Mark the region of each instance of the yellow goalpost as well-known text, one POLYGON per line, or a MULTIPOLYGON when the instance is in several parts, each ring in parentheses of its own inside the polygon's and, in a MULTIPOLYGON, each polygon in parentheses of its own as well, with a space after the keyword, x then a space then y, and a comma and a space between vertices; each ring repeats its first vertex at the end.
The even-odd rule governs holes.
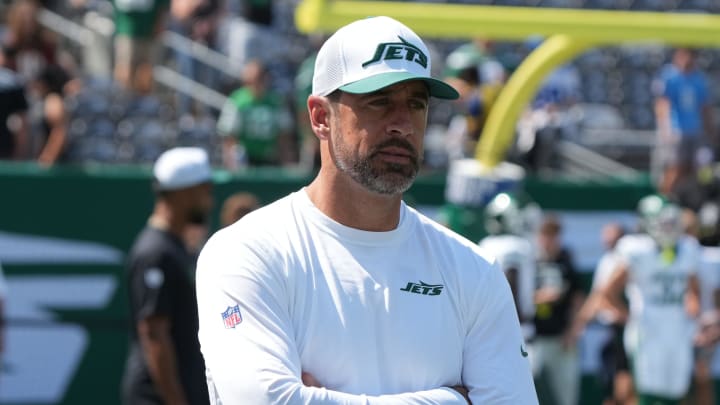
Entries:
POLYGON ((374 15, 386 15, 400 20, 421 35, 431 38, 459 39, 481 37, 491 39, 521 40, 538 35, 548 38, 527 57, 509 79, 499 96, 488 117, 476 150, 476 157, 483 167, 492 169, 502 161, 514 138, 514 127, 522 110, 530 100, 543 80, 550 71, 592 47, 628 43, 662 43, 675 46, 716 47, 720 45, 720 16, 700 13, 672 13, 488 6, 458 4, 379 1, 329 0, 303 0, 296 10, 296 24, 299 30, 306 33, 332 31, 352 21, 374 15))

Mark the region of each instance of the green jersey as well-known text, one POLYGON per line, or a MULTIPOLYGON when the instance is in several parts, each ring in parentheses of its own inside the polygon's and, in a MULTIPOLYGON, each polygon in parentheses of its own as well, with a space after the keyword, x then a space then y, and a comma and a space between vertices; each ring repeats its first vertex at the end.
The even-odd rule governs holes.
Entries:
POLYGON ((165 11, 169 6, 169 0, 113 0, 114 9, 115 11, 114 15, 116 30, 116 34, 122 35, 134 38, 149 38, 153 35, 158 19, 165 11))
POLYGON ((245 149, 250 163, 269 164, 278 163, 279 141, 280 136, 289 131, 291 123, 291 117, 280 96, 272 92, 267 92, 257 99, 248 88, 240 88, 231 94, 224 107, 218 122, 218 130, 222 136, 234 136, 245 149))

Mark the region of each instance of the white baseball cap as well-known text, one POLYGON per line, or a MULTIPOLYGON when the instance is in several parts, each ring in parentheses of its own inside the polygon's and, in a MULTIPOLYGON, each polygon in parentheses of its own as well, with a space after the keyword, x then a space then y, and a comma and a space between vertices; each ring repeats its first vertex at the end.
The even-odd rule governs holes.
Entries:
POLYGON ((192 187, 193 186, 211 181, 212 177, 212 171, 207 153, 204 149, 197 147, 176 147, 163 152, 156 161, 154 165, 153 172, 157 191, 169 191, 192 187))
POLYGON ((418 35, 405 25, 394 19, 384 16, 379 16, 356 21, 339 29, 323 44, 318 53, 315 64, 312 95, 325 96, 339 89, 345 92, 356 94, 370 93, 397 83, 412 80, 423 80, 427 85, 431 96, 444 99, 458 99, 458 93, 453 87, 442 81, 431 77, 431 61, 428 49, 418 35))

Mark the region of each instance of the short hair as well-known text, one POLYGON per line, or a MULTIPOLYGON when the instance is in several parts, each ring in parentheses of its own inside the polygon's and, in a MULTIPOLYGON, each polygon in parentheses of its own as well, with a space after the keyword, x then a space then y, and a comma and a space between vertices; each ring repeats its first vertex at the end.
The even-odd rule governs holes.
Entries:
POLYGON ((675 49, 674 53, 684 52, 688 54, 693 57, 696 57, 698 54, 698 50, 694 48, 686 47, 679 47, 675 49))
POLYGON ((51 64, 44 67, 39 74, 37 80, 47 86, 50 92, 63 95, 64 87, 71 79, 67 71, 58 65, 51 64))
POLYGON ((343 91, 338 89, 332 92, 326 96, 327 99, 332 102, 335 103, 339 102, 342 95, 343 91))
POLYGON ((540 227, 540 233, 544 235, 551 236, 556 236, 560 234, 562 230, 562 226, 560 222, 558 217, 554 215, 547 215, 543 220, 540 227))

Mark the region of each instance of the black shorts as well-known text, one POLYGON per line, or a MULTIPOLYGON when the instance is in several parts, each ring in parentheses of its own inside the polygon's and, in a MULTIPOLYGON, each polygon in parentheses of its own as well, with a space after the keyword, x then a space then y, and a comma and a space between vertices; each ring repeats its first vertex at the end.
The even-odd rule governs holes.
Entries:
POLYGON ((612 397, 614 390, 614 377, 618 372, 629 371, 629 364, 623 341, 624 329, 624 325, 620 324, 615 324, 611 326, 612 330, 612 334, 601 350, 601 362, 600 379, 605 397, 612 397))

